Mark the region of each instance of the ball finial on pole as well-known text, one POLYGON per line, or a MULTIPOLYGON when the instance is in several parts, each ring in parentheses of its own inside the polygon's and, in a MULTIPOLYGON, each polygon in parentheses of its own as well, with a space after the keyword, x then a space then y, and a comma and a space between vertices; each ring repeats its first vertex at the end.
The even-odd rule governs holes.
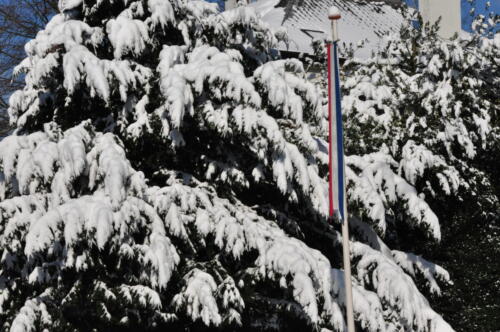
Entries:
POLYGON ((331 6, 329 9, 328 16, 330 20, 337 20, 341 18, 341 15, 339 9, 335 6, 331 6))
POLYGON ((329 8, 328 17, 331 21, 332 25, 332 35, 333 41, 337 41, 339 40, 338 27, 337 23, 338 21, 341 17, 340 10, 335 6, 333 6, 329 8))

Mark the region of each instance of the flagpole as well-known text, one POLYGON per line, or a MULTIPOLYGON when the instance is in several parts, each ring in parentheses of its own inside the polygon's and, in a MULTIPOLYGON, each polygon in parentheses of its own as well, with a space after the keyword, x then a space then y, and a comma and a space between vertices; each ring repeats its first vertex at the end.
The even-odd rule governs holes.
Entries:
POLYGON ((330 189, 329 193, 330 199, 330 215, 333 219, 335 215, 341 220, 342 228, 343 264, 344 268, 345 302, 347 321, 347 332, 355 332, 353 310, 351 271, 347 206, 345 182, 345 169, 343 139, 342 112, 341 107, 340 77, 339 72, 338 47, 339 36, 338 29, 338 21, 341 17, 340 12, 336 7, 332 6, 329 10, 329 16, 332 26, 332 44, 328 46, 328 72, 329 100, 330 142, 329 146, 330 158, 330 189))

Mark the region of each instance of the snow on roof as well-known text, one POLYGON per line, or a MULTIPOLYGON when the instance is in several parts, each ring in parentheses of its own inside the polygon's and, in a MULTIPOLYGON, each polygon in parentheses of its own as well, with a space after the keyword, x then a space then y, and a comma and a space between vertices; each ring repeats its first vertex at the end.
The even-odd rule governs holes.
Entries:
POLYGON ((404 20, 402 15, 397 8, 401 5, 401 1, 397 0, 268 0, 258 0, 249 5, 255 9, 270 26, 276 29, 282 27, 286 28, 291 42, 288 48, 283 44, 279 49, 295 52, 312 54, 313 50, 311 44, 312 40, 318 38, 326 39, 330 37, 331 24, 328 18, 329 7, 335 6, 339 9, 342 17, 338 22, 341 42, 356 45, 362 40, 366 40, 365 46, 356 52, 356 56, 363 57, 371 56, 371 51, 378 49, 384 33, 398 30, 404 20))

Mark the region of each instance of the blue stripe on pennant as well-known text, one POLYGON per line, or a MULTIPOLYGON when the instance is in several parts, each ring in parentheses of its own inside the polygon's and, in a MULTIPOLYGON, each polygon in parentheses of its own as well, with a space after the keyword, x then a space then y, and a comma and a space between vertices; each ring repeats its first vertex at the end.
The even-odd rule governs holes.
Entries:
POLYGON ((337 181, 338 186, 337 190, 338 196, 338 210, 342 219, 342 223, 345 219, 345 197, 344 164, 343 134, 341 99, 340 80, 338 50, 338 43, 336 40, 333 44, 334 85, 335 91, 335 113, 336 121, 337 149, 337 165, 338 177, 337 181))

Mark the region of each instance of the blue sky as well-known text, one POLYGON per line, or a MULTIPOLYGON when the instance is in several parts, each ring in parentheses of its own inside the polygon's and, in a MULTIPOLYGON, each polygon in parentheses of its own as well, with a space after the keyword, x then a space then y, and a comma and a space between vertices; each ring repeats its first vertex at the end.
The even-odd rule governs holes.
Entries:
POLYGON ((220 9, 223 10, 224 10, 224 0, 206 0, 207 2, 216 3, 218 4, 220 9))
MULTIPOLYGON (((462 20, 462 28, 465 30, 470 31, 470 27, 472 20, 471 16, 468 14, 471 7, 466 0, 462 0, 462 11, 463 15, 462 20)), ((476 14, 489 14, 485 9, 487 0, 476 0, 476 14)), ((490 0, 491 6, 488 12, 493 12, 500 15, 500 0, 490 0)))

